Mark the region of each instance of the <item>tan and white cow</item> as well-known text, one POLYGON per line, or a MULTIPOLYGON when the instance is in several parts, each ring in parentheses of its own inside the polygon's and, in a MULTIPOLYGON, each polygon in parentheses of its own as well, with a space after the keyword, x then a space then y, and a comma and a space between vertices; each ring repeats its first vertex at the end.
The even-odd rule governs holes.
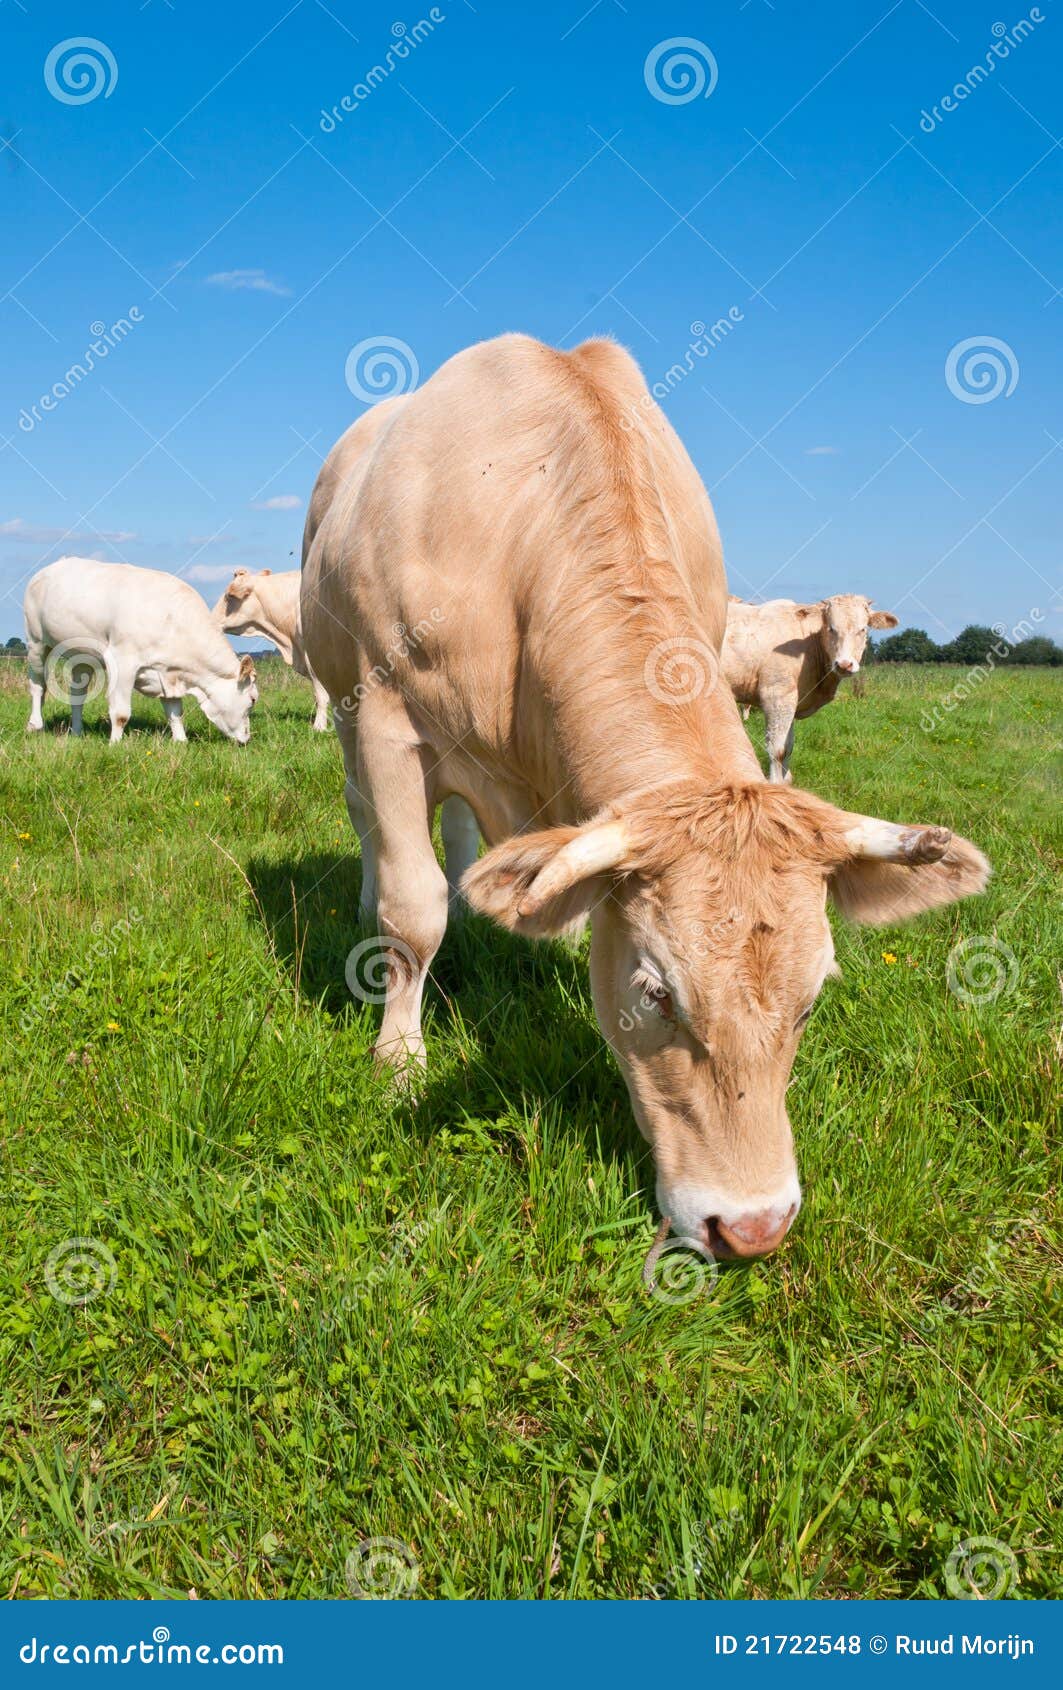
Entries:
POLYGON ((747 718, 750 706, 757 704, 764 713, 770 780, 789 781, 795 719, 805 719, 833 700, 842 679, 860 671, 869 629, 895 628, 898 619, 889 612, 872 610, 869 599, 855 594, 836 594, 812 605, 781 599, 755 605, 732 596, 729 601, 722 657, 725 677, 747 718))
POLYGON ((801 1202, 785 1096, 799 1036, 834 959, 827 899, 857 921, 889 922, 981 890, 989 867, 974 846, 936 827, 906 826, 845 812, 807 792, 766 783, 726 685, 714 682, 728 599, 717 530, 703 485, 631 358, 611 341, 593 341, 566 353, 513 334, 457 354, 384 422, 349 484, 336 490, 303 564, 302 620, 308 655, 334 701, 358 697, 357 729, 341 709, 337 718, 347 772, 377 838, 378 925, 389 975, 377 1056, 399 1067, 425 1059, 420 1010, 426 976, 448 921, 447 883, 432 848, 432 815, 442 799, 458 793, 473 809, 491 849, 464 879, 470 902, 514 932, 547 936, 589 916, 593 997, 600 1026, 622 1067, 638 1124, 654 1148, 659 1206, 678 1232, 718 1255, 763 1255, 784 1237, 801 1202), (394 650, 394 627, 424 628, 418 645, 394 650))
POLYGON ((171 574, 125 564, 66 557, 41 570, 29 581, 24 599, 31 706, 28 730, 43 730, 42 701, 48 690, 70 703, 72 735, 81 735, 83 707, 88 698, 106 689, 112 743, 121 739, 131 712, 133 691, 161 699, 174 740, 185 741, 181 699, 188 694, 196 698, 208 719, 226 736, 244 745, 250 739, 250 711, 258 696, 255 670, 250 656, 238 657, 213 620, 204 599, 188 583, 171 574))
POLYGON ((299 615, 300 571, 288 571, 274 574, 268 567, 255 573, 239 567, 212 611, 215 622, 226 634, 239 635, 259 634, 273 642, 286 664, 310 681, 315 697, 314 731, 327 731, 329 724, 329 704, 327 691, 316 678, 305 657, 299 615))

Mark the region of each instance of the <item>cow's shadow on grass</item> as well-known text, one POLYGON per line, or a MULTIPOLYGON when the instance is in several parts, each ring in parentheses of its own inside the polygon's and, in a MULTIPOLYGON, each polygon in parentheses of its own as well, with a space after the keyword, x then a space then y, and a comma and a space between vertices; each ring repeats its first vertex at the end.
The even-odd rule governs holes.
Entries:
MULTIPOLYGON (((589 1155, 605 1153, 629 1164, 633 1185, 647 1181, 646 1148, 635 1126, 625 1088, 599 1032, 590 1000, 585 941, 577 949, 560 943, 530 943, 467 911, 450 922, 424 996, 429 1068, 405 1107, 411 1130, 426 1135, 470 1117, 493 1119, 518 1109, 562 1111, 586 1140, 589 1155)), ((359 1006, 348 987, 344 969, 351 952, 374 936, 357 918, 362 868, 352 853, 322 852, 280 861, 252 858, 245 866, 252 893, 251 918, 266 926, 274 953, 305 999, 341 1018, 347 1013, 372 1018, 368 1038, 375 1036, 381 1010, 359 1006)), ((355 977, 378 981, 370 960, 374 947, 367 945, 369 957, 355 977)))

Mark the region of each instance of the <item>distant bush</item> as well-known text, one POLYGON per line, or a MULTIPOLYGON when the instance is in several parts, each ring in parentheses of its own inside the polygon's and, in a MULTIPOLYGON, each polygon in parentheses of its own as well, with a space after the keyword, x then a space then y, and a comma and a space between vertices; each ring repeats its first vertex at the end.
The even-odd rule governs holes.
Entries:
POLYGON ((950 642, 938 645, 920 628, 906 628, 868 647, 874 661, 917 664, 946 663, 974 666, 990 661, 992 665, 1026 665, 1063 666, 1063 649, 1046 636, 1036 635, 1012 644, 1006 636, 987 626, 968 625, 950 642))

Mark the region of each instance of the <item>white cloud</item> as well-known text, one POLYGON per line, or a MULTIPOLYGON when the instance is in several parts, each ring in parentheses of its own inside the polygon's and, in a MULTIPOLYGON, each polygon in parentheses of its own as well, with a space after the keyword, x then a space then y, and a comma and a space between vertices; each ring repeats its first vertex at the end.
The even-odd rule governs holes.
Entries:
POLYGON ((62 543, 67 545, 108 543, 120 544, 139 538, 135 531, 104 531, 78 532, 62 528, 30 524, 19 518, 0 523, 0 536, 13 539, 17 542, 42 546, 52 546, 62 543))
POLYGON ((804 455, 815 456, 839 455, 840 449, 837 447, 829 445, 819 445, 805 449, 804 455))
POLYGON ((185 580, 199 582, 211 582, 228 581, 233 575, 234 569, 232 564, 195 564, 186 571, 180 572, 185 580))
POLYGON ((267 511, 285 511, 300 508, 303 502, 300 496, 292 494, 276 495, 262 502, 253 502, 251 508, 267 511))
POLYGON ((289 287, 271 278, 262 269, 238 269, 229 271, 214 273, 206 278, 208 285, 216 285, 231 291, 252 291, 269 293, 283 297, 289 297, 292 291, 289 287))

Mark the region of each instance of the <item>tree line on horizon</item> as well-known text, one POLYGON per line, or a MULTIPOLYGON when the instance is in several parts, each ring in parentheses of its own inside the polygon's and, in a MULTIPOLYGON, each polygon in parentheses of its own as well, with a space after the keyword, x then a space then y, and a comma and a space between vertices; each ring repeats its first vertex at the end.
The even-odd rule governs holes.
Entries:
POLYGON ((919 664, 948 663, 971 667, 986 664, 994 665, 1063 666, 1063 649, 1047 636, 1035 635, 1014 643, 990 626, 968 625, 952 641, 938 644, 921 628, 906 628, 875 642, 869 642, 868 654, 874 661, 919 664))
MULTIPOLYGON (((941 644, 935 643, 924 630, 917 628, 904 629, 877 642, 869 639, 868 656, 873 661, 922 664, 944 663, 974 666, 990 661, 994 664, 1015 665, 1063 666, 1063 649, 1047 636, 1035 635, 1013 644, 989 626, 968 625, 952 641, 941 644)), ((13 635, 0 650, 2 656, 24 656, 26 652, 25 640, 13 635)))

